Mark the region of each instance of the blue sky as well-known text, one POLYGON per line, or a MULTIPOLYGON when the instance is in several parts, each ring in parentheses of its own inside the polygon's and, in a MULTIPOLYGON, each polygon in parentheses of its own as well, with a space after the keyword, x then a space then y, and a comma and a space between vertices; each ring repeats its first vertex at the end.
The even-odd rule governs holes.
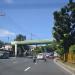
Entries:
POLYGON ((27 36, 27 39, 30 39, 31 37, 31 32, 32 34, 32 39, 48 39, 52 40, 53 39, 52 34, 52 28, 54 24, 53 16, 53 12, 56 10, 58 10, 65 5, 67 5, 65 4, 69 1, 67 0, 0 0, 0 14, 2 11, 2 14, 6 15, 4 16, 0 16, 0 39, 6 41, 8 41, 8 36, 10 41, 14 39, 17 34, 22 34, 27 36))

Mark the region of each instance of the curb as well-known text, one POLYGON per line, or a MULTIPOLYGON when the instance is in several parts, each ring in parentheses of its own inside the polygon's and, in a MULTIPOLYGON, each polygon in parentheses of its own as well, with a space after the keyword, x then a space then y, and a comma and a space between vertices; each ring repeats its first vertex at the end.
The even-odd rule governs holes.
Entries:
POLYGON ((75 69, 69 66, 64 64, 58 60, 56 59, 54 59, 54 63, 66 71, 72 75, 75 75, 75 69))

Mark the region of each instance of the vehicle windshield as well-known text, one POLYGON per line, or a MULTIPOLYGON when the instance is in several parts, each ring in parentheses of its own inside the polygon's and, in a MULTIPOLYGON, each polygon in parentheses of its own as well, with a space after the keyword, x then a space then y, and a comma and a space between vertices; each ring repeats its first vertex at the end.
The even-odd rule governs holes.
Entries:
POLYGON ((75 0, 0 0, 0 75, 75 75, 75 0))

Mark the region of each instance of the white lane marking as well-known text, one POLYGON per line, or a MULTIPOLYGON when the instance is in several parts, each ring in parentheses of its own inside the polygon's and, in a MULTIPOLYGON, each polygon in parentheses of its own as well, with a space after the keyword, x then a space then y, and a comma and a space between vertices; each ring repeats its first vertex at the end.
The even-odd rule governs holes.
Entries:
POLYGON ((24 71, 28 71, 31 67, 27 67, 24 71))
POLYGON ((35 64, 37 64, 36 62, 35 64))
POLYGON ((14 64, 18 62, 16 61, 13 62, 14 64))

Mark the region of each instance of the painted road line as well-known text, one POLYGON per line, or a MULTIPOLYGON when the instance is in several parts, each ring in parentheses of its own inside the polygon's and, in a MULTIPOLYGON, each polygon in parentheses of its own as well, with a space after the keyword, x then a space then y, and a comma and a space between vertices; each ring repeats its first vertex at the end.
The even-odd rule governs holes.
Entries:
POLYGON ((24 71, 28 71, 31 67, 27 67, 24 71))
POLYGON ((13 64, 14 62, 14 64, 18 62, 14 61, 13 64))
POLYGON ((35 64, 37 64, 36 62, 35 64))

